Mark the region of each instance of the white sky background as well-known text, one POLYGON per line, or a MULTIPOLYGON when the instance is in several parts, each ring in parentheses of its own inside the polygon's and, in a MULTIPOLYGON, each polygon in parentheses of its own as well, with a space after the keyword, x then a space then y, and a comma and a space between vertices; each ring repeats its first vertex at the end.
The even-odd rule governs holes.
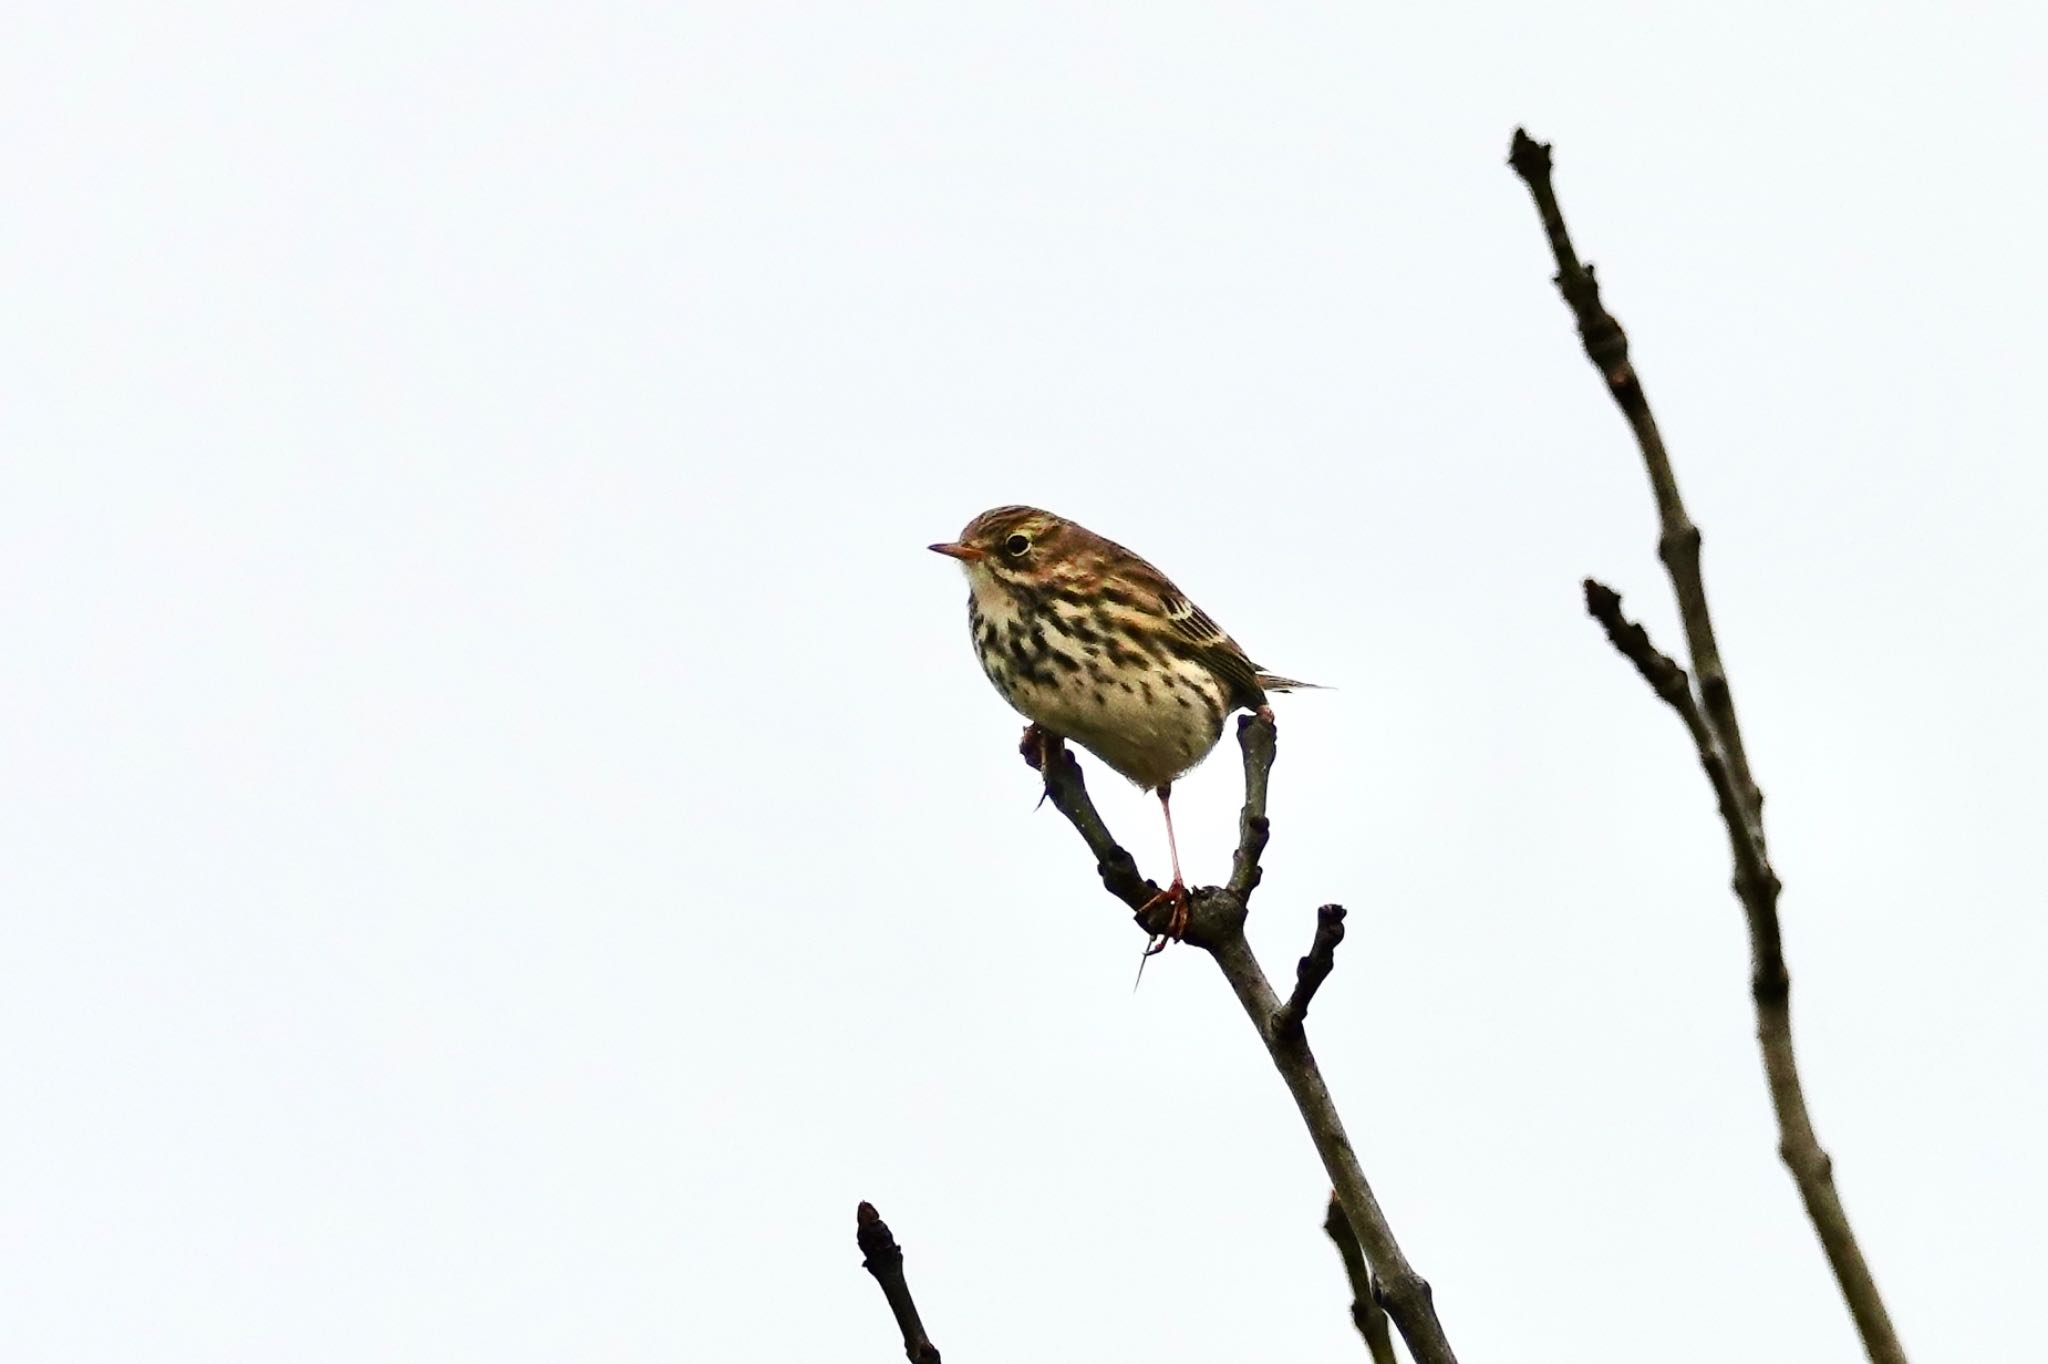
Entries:
MULTIPOLYGON (((1580 577, 1611 581, 1669 650, 1680 644, 1638 456, 1572 336, 1529 199, 1503 161, 1516 122, 1556 145, 1565 211, 1627 328, 1690 499, 1783 878, 1797 1037, 1820 1132, 1904 1338, 1918 1361, 2030 1358, 2043 1252, 2043 672, 2044 26, 2039 6, 1643 6, 1101 5, 418 5, 16 7, 0 32, 0 1095, 0 1356, 18 1361, 896 1360, 894 1328, 852 1245, 854 1202, 877 1201, 908 1249, 914 1289, 949 1360, 1217 1360, 1362 1358, 1320 1222, 1325 1181, 1281 1086, 1207 960, 1175 950, 1129 988, 1141 941, 1013 753, 1018 726, 972 662, 958 570, 923 550, 992 503, 1039 502, 1146 552, 1268 665, 1339 688, 1282 700, 1272 848, 1251 931, 1273 974, 1288 979, 1322 899, 1353 912, 1312 1032, 1370 1174, 1465 1360, 1853 1360, 1855 1339, 1774 1149, 1721 830, 1683 732, 1580 612, 1580 577)), ((1223 876, 1239 784, 1228 748, 1176 800, 1191 875, 1223 876)), ((1154 876, 1165 856, 1153 803, 1093 768, 1104 814, 1154 876)))

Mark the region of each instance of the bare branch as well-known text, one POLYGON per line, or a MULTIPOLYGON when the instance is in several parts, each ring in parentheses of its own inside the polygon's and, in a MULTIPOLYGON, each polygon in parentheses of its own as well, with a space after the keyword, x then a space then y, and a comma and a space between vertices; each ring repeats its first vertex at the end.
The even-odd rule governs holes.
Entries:
POLYGON ((1396 1358, 1389 1332, 1386 1314, 1375 1294, 1370 1271, 1334 1191, 1327 1208, 1324 1230, 1340 1253, 1353 1294, 1351 1313, 1354 1325, 1365 1342, 1373 1364, 1396 1364, 1396 1358))
MULTIPOLYGON (((1302 1028, 1282 1028, 1284 1008, 1245 939, 1246 901, 1231 887, 1203 886, 1193 891, 1186 942, 1210 953, 1259 1034, 1297 1106, 1379 1288, 1380 1302, 1401 1332, 1417 1364, 1457 1364, 1435 1310, 1430 1286, 1407 1262, 1364 1175, 1302 1028)), ((1075 825, 1101 866, 1105 887, 1135 909, 1147 883, 1115 870, 1116 858, 1129 859, 1102 825, 1082 786, 1077 762, 1062 749, 1062 759, 1046 762, 1048 797, 1075 825)), ((1239 743, 1246 759, 1247 797, 1240 821, 1241 841, 1234 886, 1249 865, 1248 884, 1255 884, 1258 846, 1263 844, 1266 784, 1275 750, 1273 719, 1263 712, 1239 723, 1239 743)))
POLYGON ((912 1364, 941 1364, 940 1352, 927 1336, 912 1298, 903 1270, 903 1255, 888 1227, 872 1204, 862 1201, 857 1206, 857 1243, 864 1255, 863 1266, 874 1276, 881 1288, 902 1334, 906 1359, 912 1364))
POLYGON ((1136 910, 1158 896, 1157 884, 1139 875, 1133 856, 1111 836, 1089 797, 1078 761, 1059 738, 1037 731, 1041 738, 1036 743, 1028 736, 1023 750, 1027 763, 1041 771, 1047 799, 1073 824, 1097 859, 1099 874, 1107 891, 1136 910))
MULTIPOLYGON (((1620 595, 1594 579, 1583 582, 1588 613, 1603 625, 1612 645, 1635 665, 1657 695, 1674 709, 1686 727, 1718 801, 1724 821, 1732 831, 1741 827, 1741 806, 1732 775, 1698 703, 1685 670, 1653 645, 1643 627, 1630 621, 1622 614, 1620 595)), ((1737 869, 1738 894, 1742 884, 1776 880, 1768 865, 1758 861, 1756 844, 1747 838, 1730 838, 1737 869)))
POLYGON ((1238 728, 1244 763, 1246 797, 1240 815, 1239 840, 1227 889, 1245 904, 1262 878, 1260 859, 1269 838, 1270 828, 1266 813, 1270 772, 1276 753, 1276 730, 1270 712, 1240 717, 1238 728))
POLYGON ((1555 283, 1577 321, 1584 347, 1635 434, 1653 490, 1660 520, 1659 554, 1674 588, 1698 686, 1697 697, 1684 671, 1650 644, 1646 634, 1621 616, 1619 597, 1595 582, 1586 583, 1587 608, 1606 628, 1610 639, 1685 723, 1720 805, 1735 868, 1734 887, 1745 911, 1752 947, 1752 991, 1758 1015, 1758 1035, 1780 1136, 1780 1154, 1793 1177, 1872 1364, 1905 1364, 1906 1358, 1832 1180, 1832 1164, 1814 1134, 1795 1060, 1789 1017, 1789 975, 1784 961, 1777 905, 1781 885, 1770 864, 1762 819, 1763 798, 1752 777, 1707 603, 1700 567, 1700 533, 1687 514, 1657 425, 1629 356, 1626 333, 1601 303, 1593 270, 1578 261, 1553 190, 1550 148, 1516 129, 1509 160, 1532 194, 1558 267, 1555 283))
POLYGON ((1593 267, 1580 263, 1564 223, 1552 184, 1550 146, 1533 141, 1518 127, 1511 146, 1510 163, 1529 188, 1546 231, 1558 269, 1554 281, 1576 319, 1585 350, 1635 434, 1655 496, 1661 527, 1658 551, 1675 590, 1706 713, 1729 756, 1731 770, 1742 798, 1746 821, 1759 836, 1762 798, 1752 781, 1709 611, 1700 566, 1701 533, 1686 513, 1665 447, 1639 378, 1629 359, 1627 334, 1602 304, 1593 267))
POLYGON ((1334 950, 1343 939, 1345 911, 1341 905, 1332 903, 1320 906, 1317 912, 1317 924, 1310 951, 1298 963, 1296 985, 1273 1024, 1282 1035, 1298 1031, 1303 1025, 1311 1000, 1334 968, 1334 950))

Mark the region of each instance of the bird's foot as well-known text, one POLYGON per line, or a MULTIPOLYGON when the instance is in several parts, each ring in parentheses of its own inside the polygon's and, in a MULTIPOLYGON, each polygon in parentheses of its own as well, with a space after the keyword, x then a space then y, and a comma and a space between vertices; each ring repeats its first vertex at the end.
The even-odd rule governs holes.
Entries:
POLYGON ((1019 745, 1019 752, 1029 766, 1036 770, 1044 771, 1048 742, 1051 736, 1035 722, 1026 726, 1022 733, 1019 745))
POLYGON ((1177 876, 1171 886, 1158 892, 1136 912, 1140 920, 1149 924, 1149 917, 1155 909, 1163 905, 1171 906, 1164 932, 1156 933, 1147 947, 1144 955, 1148 957, 1164 950, 1170 942, 1183 940, 1191 918, 1191 896, 1183 882, 1177 876))
POLYGON ((1041 807, 1050 792, 1050 779, 1063 747, 1063 738, 1034 722, 1024 729, 1018 748, 1027 764, 1046 778, 1047 786, 1039 801, 1041 807))
POLYGON ((1062 736, 1046 729, 1034 722, 1025 728, 1020 739, 1019 750, 1028 766, 1043 773, 1049 773, 1063 749, 1064 741, 1062 736))

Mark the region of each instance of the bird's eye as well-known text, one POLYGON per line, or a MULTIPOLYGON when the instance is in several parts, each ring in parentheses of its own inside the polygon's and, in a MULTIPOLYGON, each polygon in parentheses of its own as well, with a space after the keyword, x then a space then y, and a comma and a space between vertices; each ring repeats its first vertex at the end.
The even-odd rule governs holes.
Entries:
POLYGON ((1011 534, 1004 543, 1005 550, 1011 557, 1021 557, 1029 550, 1031 542, 1028 537, 1022 534, 1011 534))

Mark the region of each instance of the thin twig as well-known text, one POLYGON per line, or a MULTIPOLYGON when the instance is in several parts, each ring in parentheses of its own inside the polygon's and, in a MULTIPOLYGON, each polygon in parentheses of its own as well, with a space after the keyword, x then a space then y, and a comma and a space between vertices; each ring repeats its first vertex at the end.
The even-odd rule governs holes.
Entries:
POLYGON ((1759 1040, 1780 1137, 1779 1151, 1794 1180, 1872 1364, 1905 1364, 1906 1358, 1832 1179, 1832 1164, 1814 1133, 1794 1055, 1789 1014, 1789 976, 1784 959, 1777 905, 1781 884, 1772 868, 1762 820, 1763 799, 1750 770, 1700 571, 1700 533, 1687 514, 1659 431, 1629 357, 1626 334, 1601 303, 1592 267, 1581 264, 1568 234, 1552 186, 1550 148, 1516 129, 1509 160, 1532 194, 1559 269, 1555 282, 1576 320, 1586 351, 1636 435, 1653 490, 1660 520, 1659 554, 1673 585, 1698 685, 1697 696, 1683 669, 1652 647, 1643 631, 1621 617, 1618 596, 1596 583, 1586 583, 1588 610, 1606 627, 1610 639, 1684 721, 1720 804, 1735 869, 1734 889, 1744 908, 1752 946, 1752 992, 1757 1011, 1759 1040))
POLYGON ((908 1287, 903 1268, 903 1255, 887 1225, 870 1202, 861 1201, 857 1208, 857 1243, 864 1255, 863 1266, 874 1276, 881 1288, 902 1334, 905 1355, 910 1364, 941 1364, 940 1352, 927 1336, 908 1287))
POLYGON ((1377 1300, 1368 1266, 1336 1196, 1333 1191, 1327 1208, 1324 1230, 1339 1252, 1353 1293, 1351 1314, 1354 1325, 1364 1340, 1373 1364, 1397 1364, 1385 1312, 1377 1300))
MULTIPOLYGON (((1373 1274, 1384 1308, 1401 1332, 1417 1364, 1455 1364, 1455 1357, 1435 1311, 1430 1285, 1407 1262, 1364 1175, 1302 1028, 1282 1028, 1284 1007, 1250 949, 1244 933, 1246 901, 1228 886, 1205 886, 1194 890, 1185 941, 1210 953, 1259 1034, 1296 1103, 1373 1274)), ((1046 764, 1047 796, 1073 823, 1098 860, 1106 887, 1126 904, 1133 904, 1135 869, 1125 878, 1119 869, 1129 855, 1111 838, 1084 792, 1078 762, 1068 755, 1046 764)), ((1266 787, 1275 751, 1273 720, 1263 713, 1239 723, 1239 740, 1246 762, 1247 798, 1239 826, 1249 832, 1262 822, 1266 787)), ((1256 848, 1239 864, 1256 866, 1256 848)), ((1157 928, 1139 916, 1140 927, 1155 933, 1157 928)))
MULTIPOLYGON (((1684 669, 1654 646, 1644 628, 1622 615, 1620 595, 1596 580, 1585 579, 1583 586, 1588 614, 1601 623, 1614 647, 1633 663, 1658 696, 1674 709, 1687 729, 1716 797, 1723 820, 1732 831, 1740 826, 1740 800, 1726 759, 1716 743, 1684 669)), ((1731 836, 1731 850, 1737 867, 1737 887, 1769 881, 1775 886, 1775 877, 1766 863, 1758 861, 1756 845, 1750 840, 1731 836)))
POLYGON ((1751 778, 1708 606, 1700 565, 1701 533, 1686 512, 1662 437, 1639 378, 1629 358, 1627 334, 1602 304, 1593 266, 1581 263, 1567 232, 1551 181, 1550 146, 1532 140, 1518 127, 1511 144, 1510 163, 1532 193, 1558 268, 1554 282, 1574 315, 1585 350, 1635 434, 1653 490, 1661 525, 1658 553, 1673 584, 1707 715, 1729 756, 1731 769, 1742 797, 1746 822, 1760 838, 1762 797, 1751 778))
POLYGON ((1303 1026, 1309 1006, 1315 994, 1334 968, 1334 951, 1344 937, 1345 910, 1340 904, 1321 905, 1317 912, 1317 924, 1309 953, 1298 962, 1296 984, 1275 1022, 1275 1027, 1283 1034, 1298 1030, 1303 1026))

